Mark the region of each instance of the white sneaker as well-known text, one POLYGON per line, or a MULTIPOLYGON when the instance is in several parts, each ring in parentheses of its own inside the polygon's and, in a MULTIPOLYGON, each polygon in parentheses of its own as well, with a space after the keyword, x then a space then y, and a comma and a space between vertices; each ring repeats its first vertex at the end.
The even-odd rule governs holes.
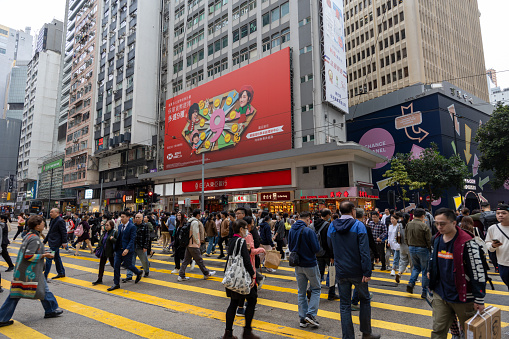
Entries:
POLYGON ((391 270, 391 271, 390 275, 393 276, 395 276, 395 270, 391 270))
POLYGON ((208 276, 204 276, 204 278, 202 279, 206 280, 210 278, 216 274, 216 271, 209 271, 209 275, 208 276))
POLYGON ((191 271, 194 270, 196 262, 193 260, 192 261, 190 265, 190 269, 191 271))
POLYGON ((178 274, 180 270, 178 269, 174 269, 170 272, 173 274, 178 274))
POLYGON ((184 282, 189 280, 190 279, 189 277, 185 277, 183 278, 179 276, 178 278, 178 282, 184 282))

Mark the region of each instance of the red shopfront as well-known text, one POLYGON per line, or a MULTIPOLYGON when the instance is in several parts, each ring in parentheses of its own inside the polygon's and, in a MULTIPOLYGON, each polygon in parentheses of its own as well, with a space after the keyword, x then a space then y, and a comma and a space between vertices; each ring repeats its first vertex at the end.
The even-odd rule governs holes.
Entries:
MULTIPOLYGON (((245 174, 211 178, 204 179, 205 190, 205 201, 207 201, 207 197, 213 195, 218 196, 227 195, 230 202, 238 204, 251 203, 256 206, 256 201, 243 202, 239 200, 241 196, 256 194, 265 191, 292 186, 292 174, 291 169, 245 174), (237 201, 234 201, 234 197, 237 197, 237 201)), ((201 179, 182 182, 182 197, 200 195, 202 187, 201 179)), ((224 206, 225 210, 232 206, 224 206)))
POLYGON ((358 207, 360 207, 366 210, 372 210, 375 206, 375 201, 379 199, 378 192, 369 189, 354 187, 344 187, 340 188, 323 189, 303 190, 295 190, 295 198, 297 207, 297 211, 305 211, 316 212, 326 208, 330 209, 334 213, 338 213, 340 202, 347 200, 352 201, 358 207))

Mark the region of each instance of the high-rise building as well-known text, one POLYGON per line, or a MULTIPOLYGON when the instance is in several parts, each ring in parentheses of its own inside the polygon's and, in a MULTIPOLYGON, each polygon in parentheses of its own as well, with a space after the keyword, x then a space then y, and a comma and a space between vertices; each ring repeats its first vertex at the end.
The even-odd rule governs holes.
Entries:
POLYGON ((28 61, 17 61, 7 78, 6 91, 6 97, 3 117, 13 119, 22 119, 24 103, 26 83, 27 79, 28 61))
POLYGON ((370 207, 377 194, 371 190, 371 168, 383 158, 357 144, 346 142, 345 116, 348 111, 344 59, 343 24, 342 7, 337 6, 338 1, 292 0, 164 0, 161 51, 161 96, 158 100, 160 115, 157 146, 159 165, 156 173, 142 174, 142 179, 154 181, 154 192, 163 196, 157 208, 171 209, 186 202, 193 208, 201 206, 212 211, 240 206, 292 213, 297 210, 318 210, 322 205, 337 211, 341 199, 358 199, 360 206, 370 207), (205 175, 204 201, 200 194, 202 188, 202 161, 205 175))
POLYGON ((5 104, 7 82, 9 73, 11 72, 11 68, 16 64, 16 61, 29 61, 32 57, 32 44, 33 38, 31 35, 31 28, 26 26, 25 31, 13 29, 0 24, 0 116, 3 116, 5 104))
MULTIPOLYGON (((24 106, 19 147, 17 175, 18 183, 18 197, 35 198, 35 196, 24 196, 25 192, 35 190, 39 174, 39 167, 42 163, 41 158, 53 152, 53 134, 57 109, 58 85, 60 74, 61 51, 49 50, 42 50, 36 53, 28 65, 24 106)), ((57 21, 56 24, 62 33, 63 23, 57 21)))
POLYGON ((477 1, 447 1, 365 0, 345 0, 345 21, 348 75, 349 105, 355 105, 405 87, 420 83, 429 84, 446 80, 488 102, 488 91, 485 76, 485 65, 477 1))
POLYGON ((491 80, 495 86, 496 87, 498 86, 497 79, 496 69, 491 68, 487 70, 486 73, 491 80))
POLYGON ((44 50, 51 50, 60 52, 62 47, 62 41, 63 27, 62 22, 55 19, 50 23, 46 23, 41 29, 37 38, 36 49, 36 53, 44 50))
POLYGON ((16 174, 17 170, 17 164, 19 140, 21 127, 21 121, 17 119, 0 119, 0 134, 2 137, 2 147, 3 151, 0 155, 0 178, 3 178, 11 174, 16 174))
MULTIPOLYGON (((157 168, 153 155, 154 151, 153 140, 157 134, 158 100, 158 80, 160 69, 160 31, 161 1, 122 0, 105 2, 99 22, 101 26, 97 28, 100 49, 98 53, 97 100, 95 104, 95 117, 93 123, 93 151, 98 160, 99 172, 99 179, 105 189, 121 191, 132 191, 141 187, 146 187, 147 183, 138 179, 138 175, 157 168)), ((121 205, 107 207, 110 211, 120 209, 121 205)), ((90 188, 99 188, 100 183, 98 182, 90 188)))
POLYGON ((97 181, 97 170, 91 157, 93 149, 92 140, 92 122, 95 104, 95 93, 97 89, 97 59, 99 44, 98 38, 99 30, 98 26, 100 9, 104 1, 98 0, 67 0, 66 39, 62 87, 61 107, 59 129, 65 124, 65 115, 67 111, 67 120, 63 188, 76 188, 86 186, 97 181), (69 100, 66 104, 67 95, 69 95, 69 100))

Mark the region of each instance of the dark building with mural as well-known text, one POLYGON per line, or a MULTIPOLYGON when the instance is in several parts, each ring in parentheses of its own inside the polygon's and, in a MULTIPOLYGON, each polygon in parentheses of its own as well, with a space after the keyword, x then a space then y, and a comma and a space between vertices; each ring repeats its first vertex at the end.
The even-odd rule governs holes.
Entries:
MULTIPOLYGON (((417 84, 350 108, 351 116, 347 126, 348 140, 357 142, 388 158, 395 154, 412 152, 418 157, 423 148, 428 148, 433 143, 437 144, 440 152, 447 157, 457 153, 465 161, 471 173, 471 177, 467 179, 461 193, 451 189, 439 200, 432 204, 438 207, 455 207, 454 197, 464 196, 466 207, 478 208, 481 201, 488 200, 492 206, 501 201, 507 200, 509 196, 509 187, 493 190, 490 184, 491 172, 480 172, 479 167, 479 156, 478 145, 474 140, 478 128, 489 119, 493 109, 491 105, 469 94, 449 83, 445 82, 432 87, 417 84)), ((382 208, 388 207, 388 193, 392 188, 387 186, 387 180, 382 175, 391 167, 386 163, 380 163, 373 170, 373 185, 380 190, 380 201, 376 204, 382 208)))

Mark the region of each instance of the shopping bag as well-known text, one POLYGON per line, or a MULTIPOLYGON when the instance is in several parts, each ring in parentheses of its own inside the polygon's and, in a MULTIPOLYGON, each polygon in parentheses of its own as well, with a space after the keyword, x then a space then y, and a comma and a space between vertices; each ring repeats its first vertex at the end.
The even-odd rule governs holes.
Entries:
POLYGON ((499 308, 491 306, 487 306, 483 312, 477 312, 473 317, 469 319, 465 322, 466 336, 467 338, 486 339, 501 339, 501 311, 499 308))
POLYGON ((224 276, 222 283, 225 287, 240 294, 246 295, 250 293, 251 289, 251 278, 244 265, 244 262, 241 253, 241 249, 245 239, 241 239, 236 241, 235 247, 233 252, 228 258, 227 267, 225 271, 224 276), (240 242, 240 247, 237 252, 237 246, 240 242))
POLYGON ((335 264, 329 264, 328 268, 329 284, 330 287, 335 286, 336 280, 336 273, 335 264))
POLYGON ((265 262, 265 267, 268 268, 274 269, 278 269, 280 263, 281 257, 281 255, 279 251, 275 250, 268 250, 270 251, 266 251, 265 262))

